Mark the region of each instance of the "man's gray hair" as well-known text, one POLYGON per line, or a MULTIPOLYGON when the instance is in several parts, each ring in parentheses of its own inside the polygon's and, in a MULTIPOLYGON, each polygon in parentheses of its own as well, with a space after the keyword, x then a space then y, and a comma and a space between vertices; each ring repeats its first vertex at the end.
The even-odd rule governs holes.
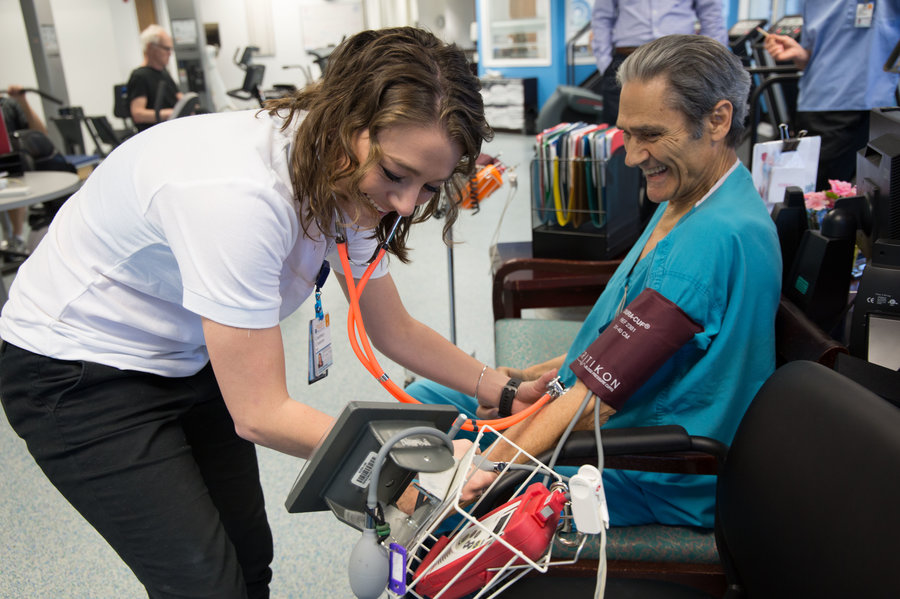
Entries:
POLYGON ((159 44, 162 37, 163 36, 168 34, 164 28, 157 24, 151 24, 140 33, 140 41, 143 52, 146 52, 150 44, 159 44))
POLYGON ((698 138, 702 135, 704 118, 708 116, 719 101, 725 99, 733 105, 731 128, 725 140, 727 145, 733 148, 739 144, 744 130, 748 108, 747 104, 750 86, 750 77, 738 58, 720 42, 701 35, 668 35, 641 46, 624 61, 617 73, 617 82, 621 86, 630 81, 648 81, 662 75, 668 81, 671 91, 669 100, 671 107, 682 112, 694 127, 694 135, 698 138))

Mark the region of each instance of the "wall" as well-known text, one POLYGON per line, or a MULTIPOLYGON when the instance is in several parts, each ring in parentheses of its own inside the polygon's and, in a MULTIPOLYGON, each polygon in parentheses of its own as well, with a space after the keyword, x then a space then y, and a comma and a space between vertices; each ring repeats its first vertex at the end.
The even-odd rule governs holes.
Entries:
MULTIPOLYGON (((133 4, 119 0, 51 0, 51 7, 64 70, 70 103, 82 107, 87 115, 106 115, 114 124, 112 85, 127 80, 129 72, 141 59, 137 23, 133 4)), ((35 88, 36 80, 19 0, 0 0, 0 56, 4 56, 0 79, 0 86, 5 90, 11 83, 35 88)), ((43 119, 43 111, 37 96, 32 95, 28 98, 31 105, 43 119)))
MULTIPOLYGON (((303 18, 320 9, 332 7, 335 3, 322 0, 272 0, 275 54, 271 56, 256 56, 253 61, 267 65, 263 87, 270 87, 277 83, 292 83, 299 86, 307 82, 303 69, 283 67, 297 65, 307 68, 314 79, 321 74, 306 50, 309 45, 303 38, 303 18)), ((366 0, 364 10, 366 25, 370 28, 401 25, 416 23, 430 30, 443 39, 456 43, 463 47, 473 47, 469 37, 469 25, 475 18, 475 0, 421 0, 408 7, 405 0, 380 1, 366 0), (439 14, 444 17, 445 26, 441 30, 436 25, 439 14)), ((217 67, 226 87, 230 89, 240 87, 244 73, 232 63, 235 49, 249 44, 245 17, 244 0, 198 0, 203 20, 218 23, 222 45, 217 61, 217 67)))
POLYGON ((113 84, 127 81, 130 71, 142 61, 142 52, 137 38, 139 31, 136 14, 132 3, 119 0, 50 0, 61 53, 70 102, 83 108, 86 115, 106 115, 112 123, 117 123, 113 116, 113 84))
MULTIPOLYGON (((0 55, 3 59, 0 69, 0 89, 6 90, 10 84, 17 84, 26 87, 36 87, 37 82, 31 59, 23 18, 18 0, 0 0, 0 55)), ((43 117, 43 111, 37 98, 32 96, 29 101, 38 113, 43 117)))
MULTIPOLYGON (((58 38, 70 103, 83 108, 86 115, 106 115, 114 126, 112 85, 127 81, 129 74, 143 59, 138 37, 139 31, 134 2, 127 0, 50 0, 58 38)), ((254 60, 267 66, 263 87, 270 87, 277 83, 305 84, 307 80, 303 70, 284 66, 301 65, 315 78, 319 75, 318 68, 306 52, 302 24, 305 16, 341 2, 325 0, 271 0, 275 53, 271 56, 257 56, 254 60)), ((445 39, 466 48, 472 47, 468 29, 475 16, 475 0, 363 0, 366 23, 369 28, 418 23, 445 39), (443 16, 444 28, 437 27, 439 16, 443 16)), ((222 47, 215 63, 226 89, 240 88, 244 74, 232 61, 235 50, 250 44, 245 2, 255 6, 254 0, 195 0, 202 22, 218 22, 222 47)), ((0 75, 0 85, 4 89, 12 83, 35 88, 36 80, 21 13, 20 0, 0 0, 0 55, 3 59, 0 75)), ((156 0, 157 12, 163 25, 167 26, 166 0, 156 0)), ((43 119, 40 103, 36 96, 29 101, 43 119)), ((253 107, 252 103, 234 100, 236 107, 253 107)))

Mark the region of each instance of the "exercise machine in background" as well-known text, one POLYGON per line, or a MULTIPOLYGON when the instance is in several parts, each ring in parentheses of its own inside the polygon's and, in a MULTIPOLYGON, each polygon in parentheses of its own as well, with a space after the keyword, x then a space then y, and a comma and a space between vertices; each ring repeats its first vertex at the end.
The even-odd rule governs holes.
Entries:
MULTIPOLYGON (((783 293, 816 323, 839 340, 846 339, 852 356, 894 371, 900 369, 900 113, 891 109, 873 109, 869 144, 857 154, 857 196, 838 199, 824 218, 819 230, 804 230, 787 271, 783 293), (865 260, 855 295, 850 293, 857 245, 861 250, 865 260)), ((799 200, 787 198, 785 205, 775 207, 773 214, 781 237, 785 227, 794 229, 789 237, 793 238, 804 224, 796 216, 799 200)))
POLYGON ((245 101, 256 100, 262 106, 263 101, 261 88, 265 72, 265 65, 259 64, 254 64, 252 61, 253 53, 260 49, 254 46, 246 46, 242 53, 240 48, 236 49, 233 60, 234 64, 246 73, 245 74, 241 88, 227 91, 228 95, 237 99, 245 101), (242 55, 238 60, 238 54, 242 55))
POLYGON ((244 78, 241 87, 227 92, 229 96, 245 101, 255 100, 261 108, 266 100, 282 97, 296 91, 296 86, 289 84, 275 84, 272 89, 263 89, 263 81, 266 69, 265 65, 253 62, 253 54, 260 49, 255 46, 246 46, 242 52, 240 48, 236 49, 233 60, 234 64, 245 72, 244 78), (240 59, 237 58, 240 53, 240 59))

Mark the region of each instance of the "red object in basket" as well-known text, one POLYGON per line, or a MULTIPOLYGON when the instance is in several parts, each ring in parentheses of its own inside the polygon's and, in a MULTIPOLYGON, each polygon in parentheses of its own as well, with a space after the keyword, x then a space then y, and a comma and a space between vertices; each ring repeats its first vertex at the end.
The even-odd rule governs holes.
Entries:
MULTIPOLYGON (((415 591, 422 595, 433 597, 446 588, 454 577, 462 571, 460 577, 441 595, 441 599, 457 599, 476 591, 488 584, 497 573, 497 569, 504 567, 514 557, 514 553, 505 545, 490 535, 492 531, 531 560, 536 560, 545 552, 551 541, 558 524, 565 497, 562 491, 549 491, 542 483, 532 483, 524 493, 481 518, 478 524, 470 524, 452 538, 442 536, 416 570, 415 579, 434 563, 434 567, 415 584, 415 591)), ((520 557, 512 563, 523 563, 520 557)))

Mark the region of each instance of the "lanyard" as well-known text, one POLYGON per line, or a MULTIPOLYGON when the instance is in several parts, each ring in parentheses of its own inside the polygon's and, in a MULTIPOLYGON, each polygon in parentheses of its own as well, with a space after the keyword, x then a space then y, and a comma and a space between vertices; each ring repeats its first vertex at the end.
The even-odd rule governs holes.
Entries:
POLYGON ((320 320, 324 318, 324 314, 321 301, 321 290, 330 272, 330 265, 328 261, 324 260, 316 279, 315 286, 315 317, 320 320))

